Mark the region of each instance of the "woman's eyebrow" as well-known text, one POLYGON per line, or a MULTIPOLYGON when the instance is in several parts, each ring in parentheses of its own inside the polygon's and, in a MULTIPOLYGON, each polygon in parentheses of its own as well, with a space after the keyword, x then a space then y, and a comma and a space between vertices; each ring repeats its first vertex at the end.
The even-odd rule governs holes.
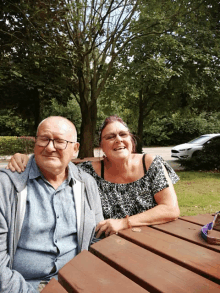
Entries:
POLYGON ((112 132, 105 134, 103 137, 110 135, 116 135, 116 133, 112 132))
POLYGON ((127 133, 130 131, 122 130, 118 132, 111 132, 104 135, 103 137, 110 135, 115 135, 123 133, 127 133))

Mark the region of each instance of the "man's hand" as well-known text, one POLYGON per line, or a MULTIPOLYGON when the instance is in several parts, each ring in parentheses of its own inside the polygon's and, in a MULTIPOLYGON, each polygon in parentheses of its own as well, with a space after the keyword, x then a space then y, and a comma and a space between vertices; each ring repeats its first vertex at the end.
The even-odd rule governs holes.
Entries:
POLYGON ((20 173, 24 171, 26 167, 27 163, 29 159, 28 155, 17 153, 16 154, 12 156, 7 166, 6 165, 6 169, 10 169, 12 172, 16 171, 20 173))
POLYGON ((105 236, 110 236, 108 235, 116 234, 121 230, 126 229, 128 228, 127 224, 127 220, 125 219, 109 219, 99 222, 96 228, 96 233, 97 231, 96 238, 99 238, 103 232, 104 234, 105 232, 105 236))

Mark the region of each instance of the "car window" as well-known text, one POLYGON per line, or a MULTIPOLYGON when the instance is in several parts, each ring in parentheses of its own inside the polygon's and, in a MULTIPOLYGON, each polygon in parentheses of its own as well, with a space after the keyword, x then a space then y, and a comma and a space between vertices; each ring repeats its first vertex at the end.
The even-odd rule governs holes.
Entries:
POLYGON ((210 140, 211 141, 216 141, 214 142, 219 141, 220 141, 220 135, 219 137, 215 137, 210 140))
POLYGON ((205 143, 208 139, 210 137, 206 136, 202 136, 200 137, 199 137, 189 142, 190 143, 201 144, 205 143))

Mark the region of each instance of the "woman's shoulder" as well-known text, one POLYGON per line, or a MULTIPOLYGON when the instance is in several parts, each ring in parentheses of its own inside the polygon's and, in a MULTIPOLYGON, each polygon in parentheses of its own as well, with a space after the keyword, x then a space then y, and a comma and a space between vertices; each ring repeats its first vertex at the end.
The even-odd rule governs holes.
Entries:
POLYGON ((153 162, 155 158, 155 156, 151 154, 144 154, 144 158, 146 169, 148 170, 153 162))
POLYGON ((144 153, 146 154, 140 154, 137 153, 133 154, 133 159, 136 165, 137 164, 138 166, 142 166, 143 164, 144 170, 148 171, 148 170, 152 164, 156 157, 156 156, 150 154, 144 153))
POLYGON ((172 167, 164 160, 162 156, 158 155, 156 155, 153 159, 153 160, 150 166, 149 174, 153 175, 164 174, 164 176, 166 172, 167 172, 173 184, 177 182, 179 179, 178 175, 176 173, 172 167))
POLYGON ((81 168, 88 173, 94 176, 99 176, 100 178, 101 170, 101 160, 99 161, 88 161, 78 164, 77 166, 81 168))
POLYGON ((92 165, 90 161, 85 161, 85 162, 77 164, 77 167, 82 169, 84 171, 90 174, 94 171, 92 165))

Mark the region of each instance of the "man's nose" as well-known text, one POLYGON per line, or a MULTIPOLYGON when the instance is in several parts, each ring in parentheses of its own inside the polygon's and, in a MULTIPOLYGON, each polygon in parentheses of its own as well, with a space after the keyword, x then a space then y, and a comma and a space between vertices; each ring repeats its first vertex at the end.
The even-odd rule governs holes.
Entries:
POLYGON ((45 148, 46 149, 48 149, 46 150, 51 152, 52 151, 56 151, 56 148, 54 146, 54 141, 52 140, 50 140, 48 144, 45 148))

